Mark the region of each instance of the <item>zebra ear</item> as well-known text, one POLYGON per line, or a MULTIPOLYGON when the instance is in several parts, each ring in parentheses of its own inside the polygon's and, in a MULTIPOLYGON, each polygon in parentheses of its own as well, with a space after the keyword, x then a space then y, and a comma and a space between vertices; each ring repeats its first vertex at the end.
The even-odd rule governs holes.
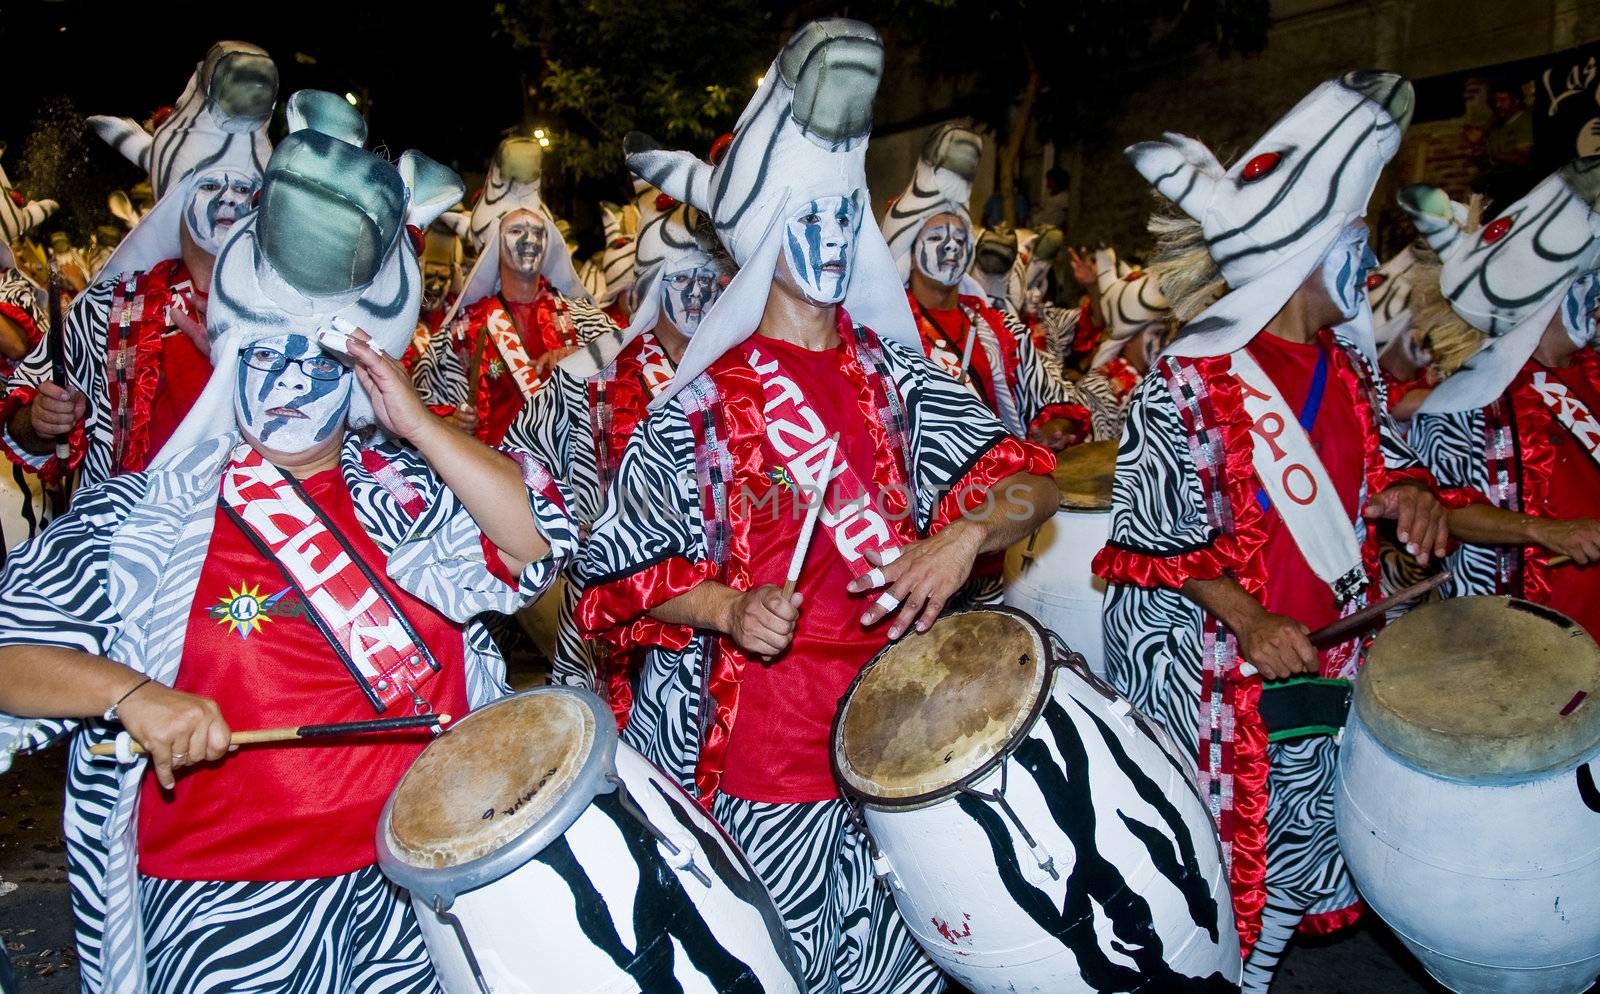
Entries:
POLYGON ((419 152, 407 150, 400 158, 397 164, 398 171, 410 195, 406 218, 407 224, 425 231, 433 221, 459 200, 464 191, 464 183, 454 171, 419 152))
POLYGON ((1454 203, 1442 189, 1421 184, 1404 187, 1398 195, 1398 204, 1411 217, 1418 231, 1441 259, 1446 258, 1462 233, 1466 211, 1464 206, 1454 203))
POLYGON ((625 137, 624 146, 627 164, 632 172, 671 197, 703 211, 710 211, 710 183, 712 167, 688 152, 663 150, 645 134, 634 132, 625 137))
POLYGON ((87 126, 101 139, 139 168, 148 171, 150 153, 153 137, 132 119, 93 114, 86 119, 87 126))
POLYGON ((456 237, 464 239, 468 237, 471 223, 470 214, 462 211, 446 210, 435 219, 451 231, 456 237))
POLYGON ((1126 149, 1125 154, 1135 169, 1163 195, 1192 217, 1198 217, 1215 192, 1218 180, 1223 173, 1219 163, 1204 145, 1185 136, 1168 133, 1163 140, 1138 143, 1126 149))
POLYGON ((338 94, 317 90, 300 90, 289 96, 285 110, 287 127, 290 134, 308 128, 313 129, 359 147, 364 147, 368 136, 367 123, 357 110, 338 94))

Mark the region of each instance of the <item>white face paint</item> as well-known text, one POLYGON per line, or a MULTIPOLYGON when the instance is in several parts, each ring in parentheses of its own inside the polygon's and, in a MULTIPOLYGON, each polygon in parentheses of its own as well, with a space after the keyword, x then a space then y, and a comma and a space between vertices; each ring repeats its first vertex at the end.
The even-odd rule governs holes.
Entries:
POLYGON ((1593 341, 1596 329, 1596 311, 1600 304, 1600 278, 1593 272, 1575 281, 1566 292, 1560 310, 1564 327, 1574 345, 1581 348, 1593 341))
POLYGON ((507 215, 500 221, 500 260, 502 266, 522 276, 530 277, 540 272, 545 253, 548 235, 547 228, 542 218, 530 211, 520 210, 507 215))
POLYGON ((241 350, 238 357, 238 387, 235 399, 235 416, 244 435, 264 447, 280 453, 301 453, 321 444, 341 429, 350 403, 354 377, 349 368, 325 352, 306 335, 290 334, 265 339, 241 350))
POLYGON ((942 286, 956 286, 971 265, 974 247, 969 226, 955 214, 937 214, 923 226, 914 243, 913 252, 917 269, 925 276, 942 286))
POLYGON ((1047 263, 1035 262, 1029 265, 1024 289, 1026 313, 1036 314, 1047 299, 1048 293, 1050 268, 1047 263))
POLYGON ((253 199, 260 186, 260 177, 252 173, 227 169, 215 169, 200 174, 195 181, 189 201, 185 208, 184 223, 197 246, 213 256, 217 253, 234 223, 247 215, 253 208, 253 199))
POLYGON ((1323 286, 1329 298, 1338 309, 1344 322, 1356 317, 1366 296, 1367 274, 1378 267, 1378 262, 1368 243, 1368 229, 1360 222, 1348 226, 1323 261, 1321 272, 1323 286))
POLYGON ((692 336, 706 313, 727 285, 728 278, 718 266, 708 264, 666 274, 661 277, 661 291, 662 313, 679 332, 686 336, 692 336))
POLYGON ((452 283, 453 273, 452 267, 447 263, 425 261, 422 265, 423 288, 422 301, 422 310, 427 311, 437 310, 445 306, 452 283))
POLYGON ((798 288, 813 303, 826 306, 840 303, 846 297, 854 255, 856 228, 861 212, 854 199, 842 196, 832 196, 809 201, 788 220, 784 237, 784 251, 790 271, 798 288))

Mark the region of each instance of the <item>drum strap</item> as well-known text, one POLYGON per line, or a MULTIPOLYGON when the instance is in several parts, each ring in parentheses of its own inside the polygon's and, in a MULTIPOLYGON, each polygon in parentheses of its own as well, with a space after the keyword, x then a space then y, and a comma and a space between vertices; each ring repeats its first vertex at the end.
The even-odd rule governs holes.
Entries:
POLYGON ((1351 704, 1352 686, 1349 680, 1317 678, 1296 678, 1288 680, 1263 684, 1258 705, 1258 712, 1268 732, 1268 742, 1272 743, 1321 735, 1337 735, 1346 723, 1351 704))

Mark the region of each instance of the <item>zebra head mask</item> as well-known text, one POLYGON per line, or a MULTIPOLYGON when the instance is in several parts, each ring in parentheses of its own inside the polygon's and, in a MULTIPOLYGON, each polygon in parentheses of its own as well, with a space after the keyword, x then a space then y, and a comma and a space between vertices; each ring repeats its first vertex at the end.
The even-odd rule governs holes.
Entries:
POLYGON ((148 174, 155 197, 159 200, 173 184, 200 165, 213 165, 220 156, 259 175, 272 151, 266 132, 277 95, 278 72, 270 56, 257 46, 235 41, 221 41, 213 44, 190 78, 172 111, 149 134, 132 119, 93 115, 86 120, 96 134, 148 174))
POLYGON ((1052 225, 1037 230, 1021 229, 1016 230, 1017 249, 1007 280, 1007 300, 1017 314, 1034 314, 1047 299, 1049 275, 1064 244, 1064 234, 1052 225))
POLYGON ((1165 322, 1171 315, 1171 309, 1156 280, 1148 271, 1134 269, 1117 258, 1114 251, 1108 248, 1095 252, 1096 282, 1100 295, 1101 310, 1112 341, 1125 341, 1153 324, 1165 322))
POLYGON ((970 274, 994 307, 1000 308, 1009 307, 1008 288, 1010 274, 1016 262, 1018 251, 1016 233, 1009 226, 1002 224, 996 227, 984 229, 977 233, 974 258, 970 274))
MULTIPOLYGON (((949 287, 961 283, 972 263, 976 247, 969 207, 971 192, 983 150, 982 136, 965 124, 947 122, 928 134, 908 188, 889 206, 881 226, 903 282, 909 280, 913 266, 933 281, 949 287)), ((974 280, 966 292, 981 294, 981 289, 974 280)))
POLYGON ((538 266, 539 272, 560 294, 585 301, 592 299, 574 265, 564 236, 540 196, 542 169, 542 149, 533 138, 513 136, 502 140, 489 164, 485 184, 471 212, 467 236, 479 253, 461 293, 443 320, 447 327, 462 309, 500 290, 502 252, 501 223, 508 215, 529 212, 544 224, 543 253, 538 266))
POLYGON ((1559 312, 1571 339, 1582 346, 1593 337, 1600 250, 1600 157, 1578 158, 1551 175, 1490 222, 1470 232, 1466 229, 1467 209, 1436 188, 1415 185, 1400 192, 1400 201, 1440 260, 1440 290, 1458 316, 1487 335, 1485 346, 1430 394, 1420 410, 1426 413, 1446 413, 1477 409, 1499 398, 1534 351, 1551 319, 1559 312))
MULTIPOLYGON (((0 166, 0 268, 16 268, 10 244, 24 233, 40 223, 58 208, 58 202, 49 199, 34 201, 28 201, 16 192, 4 170, 0 166)), ((4 151, 4 145, 0 142, 0 156, 4 151)))
POLYGON ((1222 355, 1240 349, 1333 254, 1340 254, 1331 280, 1355 316, 1340 327, 1363 351, 1375 356, 1370 315, 1358 277, 1367 255, 1355 224, 1362 216, 1384 165, 1394 156, 1414 105, 1411 83, 1396 74, 1361 71, 1321 84, 1286 114, 1228 170, 1202 142, 1170 132, 1162 140, 1139 143, 1125 150, 1134 167, 1165 197, 1201 226, 1211 255, 1230 291, 1187 324, 1167 352, 1187 356, 1222 355))
POLYGON ((464 252, 461 238, 442 217, 427 228, 421 264, 422 269, 423 291, 422 310, 435 312, 448 304, 452 296, 460 292, 463 279, 462 265, 464 252))
POLYGON ((780 253, 787 253, 795 277, 809 297, 838 293, 853 320, 910 347, 918 347, 918 337, 892 255, 876 223, 866 213, 865 154, 870 130, 872 105, 883 70, 883 47, 875 29, 847 18, 813 21, 795 32, 775 59, 738 121, 725 154, 714 166, 686 153, 661 150, 643 135, 630 135, 625 143, 631 170, 672 197, 707 213, 740 270, 700 324, 669 388, 655 402, 661 403, 756 330, 777 271, 780 253), (808 221, 815 214, 818 222, 815 258, 807 258, 808 221), (827 256, 837 239, 849 242, 842 260, 827 256), (846 215, 852 230, 824 231, 846 215), (803 285, 814 274, 815 289, 803 285))
POLYGON ((337 136, 304 126, 285 139, 269 161, 257 212, 235 226, 217 257, 207 322, 214 372, 197 402, 157 460, 163 463, 205 439, 238 432, 277 452, 300 452, 322 441, 341 424, 359 427, 372 421, 371 403, 346 368, 335 369, 350 330, 365 329, 373 348, 399 358, 411 342, 423 296, 418 246, 405 228, 426 229, 464 190, 457 174, 416 152, 407 152, 394 164, 337 136))

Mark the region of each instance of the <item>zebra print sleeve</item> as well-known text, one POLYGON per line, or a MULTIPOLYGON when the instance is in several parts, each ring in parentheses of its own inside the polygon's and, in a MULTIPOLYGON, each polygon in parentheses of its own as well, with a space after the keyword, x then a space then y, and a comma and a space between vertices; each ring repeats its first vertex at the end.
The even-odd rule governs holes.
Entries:
MULTIPOLYGON (((88 459, 81 483, 95 482, 111 475, 109 447, 93 442, 108 415, 102 382, 109 311, 116 280, 97 282, 75 299, 64 317, 64 339, 68 384, 85 394, 88 404, 84 421, 84 442, 74 447, 70 460, 75 466, 80 459, 88 459)), ((42 336, 13 372, 6 385, 6 396, 0 400, 0 428, 9 423, 12 414, 34 397, 39 385, 52 377, 48 341, 42 336)), ((54 456, 38 457, 17 448, 6 433, 3 446, 6 456, 27 468, 41 472, 46 480, 53 480, 66 470, 54 456)))
POLYGON ((564 476, 570 469, 569 435, 574 419, 568 410, 567 397, 573 378, 557 365, 549 380, 528 399, 507 431, 503 441, 506 445, 532 453, 546 466, 564 476))
POLYGON ((984 455, 1012 437, 976 395, 930 364, 920 351, 913 352, 886 338, 881 344, 904 403, 909 424, 911 474, 918 530, 927 533, 945 496, 957 487, 984 455))
POLYGON ((602 335, 615 335, 619 330, 610 317, 594 304, 582 300, 568 299, 569 312, 573 320, 579 343, 584 344, 602 335))
POLYGON ((0 314, 21 327, 30 348, 38 342, 43 333, 47 318, 40 304, 38 290, 16 271, 8 271, 0 281, 0 314))
POLYGON ((457 330, 466 331, 467 317, 464 310, 449 326, 443 323, 430 336, 426 346, 418 357, 412 372, 413 382, 425 404, 431 406, 449 406, 459 409, 467 404, 467 376, 459 355, 454 346, 457 330))
POLYGON ((1413 445, 1417 455, 1442 489, 1473 488, 1481 493, 1487 489, 1486 462, 1483 446, 1484 437, 1483 412, 1479 409, 1455 414, 1419 414, 1413 420, 1408 441, 1413 445))
MULTIPOLYGON (((1142 381, 1126 414, 1113 489, 1112 519, 1108 548, 1126 555, 1114 558, 1166 559, 1209 550, 1218 536, 1205 516, 1199 478, 1190 449, 1188 436, 1164 374, 1164 363, 1142 381)), ((1135 578, 1117 569, 1114 574, 1102 573, 1114 582, 1130 582, 1135 578)))

